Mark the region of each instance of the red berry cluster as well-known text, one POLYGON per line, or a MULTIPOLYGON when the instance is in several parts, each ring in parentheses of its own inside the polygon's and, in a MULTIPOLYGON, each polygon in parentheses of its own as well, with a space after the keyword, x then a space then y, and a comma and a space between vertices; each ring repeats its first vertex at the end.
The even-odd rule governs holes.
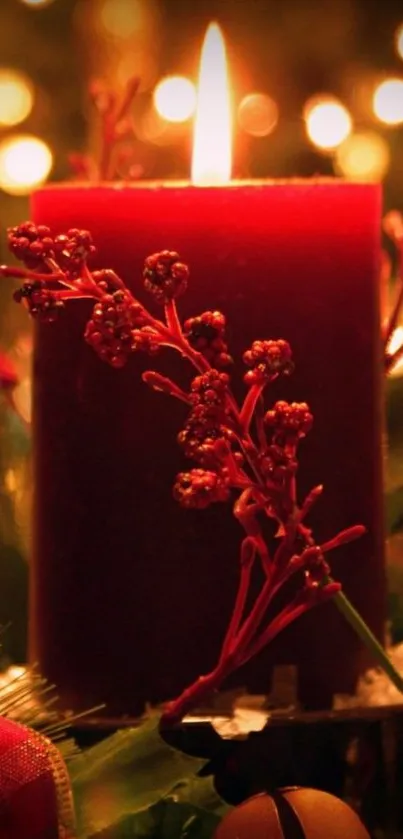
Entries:
POLYGON ((27 280, 21 288, 14 292, 14 300, 19 303, 21 302, 25 303, 31 315, 39 319, 44 322, 52 322, 56 320, 59 313, 64 308, 64 304, 62 300, 58 298, 58 292, 50 290, 46 287, 44 282, 38 281, 31 281, 27 280))
POLYGON ((313 418, 307 403, 288 403, 284 401, 277 401, 272 409, 266 412, 264 419, 266 426, 273 430, 275 440, 291 437, 299 439, 304 437, 312 428, 313 418))
POLYGON ((222 444, 224 442, 230 445, 233 435, 229 429, 222 425, 217 425, 212 421, 207 418, 203 420, 196 418, 191 414, 184 428, 178 435, 178 442, 187 457, 196 461, 205 467, 212 469, 221 467, 222 463, 222 444))
POLYGON ((157 354, 160 350, 161 346, 161 341, 156 331, 151 326, 145 326, 140 329, 133 330, 132 335, 132 351, 142 351, 152 356, 157 354))
POLYGON ((73 277, 78 276, 87 260, 95 251, 90 232, 74 228, 63 234, 53 237, 49 228, 42 225, 36 225, 31 222, 25 222, 17 226, 8 229, 8 243, 10 251, 31 270, 37 268, 46 266, 48 260, 54 261, 62 271, 73 277))
POLYGON ((184 335, 187 340, 194 349, 202 353, 205 358, 216 368, 227 366, 232 362, 232 358, 228 353, 228 348, 225 339, 226 320, 224 315, 218 311, 207 311, 199 316, 188 319, 184 324, 184 335))
POLYGON ((212 369, 194 378, 191 385, 190 399, 194 406, 203 405, 207 407, 220 407, 224 405, 225 399, 228 391, 229 379, 228 375, 215 369, 212 369))
POLYGON ((17 226, 8 228, 7 234, 8 242, 8 246, 11 252, 30 269, 34 269, 41 265, 46 258, 54 258, 54 242, 49 228, 41 225, 38 226, 31 222, 27 221, 17 226))
POLYGON ((287 374, 291 373, 293 369, 292 354, 290 345, 284 340, 274 340, 254 341, 251 348, 244 353, 243 357, 244 363, 252 369, 247 372, 244 378, 245 383, 249 385, 262 384, 280 374, 287 374))
POLYGON ((258 461, 260 469, 265 479, 279 486, 283 486, 285 481, 292 475, 296 473, 297 463, 295 459, 290 457, 290 455, 280 446, 274 444, 267 447, 267 449, 259 453, 258 461))
POLYGON ((178 474, 173 490, 175 499, 185 508, 190 508, 203 509, 216 502, 226 502, 230 494, 228 480, 214 472, 202 469, 193 469, 188 472, 178 474))
POLYGON ((91 256, 95 253, 96 249, 93 243, 91 234, 85 230, 80 230, 76 228, 71 228, 67 233, 56 236, 54 240, 55 260, 61 269, 72 277, 77 277, 81 274, 83 267, 91 256))
POLYGON ((92 278, 100 290, 108 294, 112 294, 116 291, 125 289, 124 283, 116 273, 111 269, 103 269, 101 270, 92 271, 92 278))
POLYGON ((166 250, 164 250, 148 257, 145 261, 143 276, 145 289, 151 293, 160 304, 165 304, 169 301, 183 294, 187 287, 189 272, 188 266, 181 262, 178 253, 166 250))
POLYGON ((85 339, 93 348, 102 360, 117 368, 124 366, 133 349, 137 349, 136 338, 132 334, 138 332, 142 322, 142 308, 140 304, 134 301, 129 291, 120 289, 112 294, 107 294, 95 304, 91 318, 86 325, 85 339))

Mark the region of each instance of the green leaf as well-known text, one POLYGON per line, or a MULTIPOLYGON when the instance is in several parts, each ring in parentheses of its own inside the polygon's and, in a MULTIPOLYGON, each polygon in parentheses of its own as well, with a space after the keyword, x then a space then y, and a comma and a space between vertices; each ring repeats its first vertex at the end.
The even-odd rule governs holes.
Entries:
POLYGON ((110 827, 126 816, 132 817, 148 809, 165 797, 180 783, 196 775, 205 763, 202 759, 189 756, 169 746, 162 738, 159 732, 159 717, 155 717, 135 729, 122 730, 86 751, 68 765, 78 816, 79 829, 82 835, 89 836, 110 827))
POLYGON ((220 817, 191 805, 170 800, 162 800, 149 809, 123 817, 114 825, 89 837, 89 839, 211 839, 220 821, 220 817))
POLYGON ((218 794, 214 785, 214 779, 212 775, 204 777, 193 776, 177 784, 171 792, 171 796, 178 802, 192 804, 200 809, 205 810, 222 818, 231 808, 218 794))

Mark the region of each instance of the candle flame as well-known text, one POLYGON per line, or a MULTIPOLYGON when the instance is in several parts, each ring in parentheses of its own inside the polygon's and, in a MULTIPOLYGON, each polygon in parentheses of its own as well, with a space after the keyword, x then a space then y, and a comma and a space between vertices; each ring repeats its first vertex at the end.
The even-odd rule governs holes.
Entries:
POLYGON ((197 98, 192 166, 192 182, 197 185, 208 186, 228 183, 231 176, 231 113, 229 88, 224 40, 220 28, 213 22, 208 28, 202 50, 197 98))

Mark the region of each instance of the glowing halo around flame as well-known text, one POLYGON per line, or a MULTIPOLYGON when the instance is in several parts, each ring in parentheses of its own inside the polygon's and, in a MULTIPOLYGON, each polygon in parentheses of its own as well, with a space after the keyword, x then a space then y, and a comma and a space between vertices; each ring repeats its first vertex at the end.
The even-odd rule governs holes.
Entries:
POLYGON ((202 50, 197 97, 192 166, 192 181, 195 185, 206 186, 227 184, 231 177, 231 139, 232 130, 231 107, 224 40, 218 24, 212 23, 208 28, 202 50))

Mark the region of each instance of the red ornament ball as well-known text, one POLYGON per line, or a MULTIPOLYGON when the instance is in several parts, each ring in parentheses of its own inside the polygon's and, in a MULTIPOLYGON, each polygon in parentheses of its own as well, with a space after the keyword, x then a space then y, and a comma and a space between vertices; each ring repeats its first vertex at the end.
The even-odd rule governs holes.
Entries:
POLYGON ((355 812, 341 800, 325 792, 308 788, 286 788, 271 795, 264 793, 254 796, 236 807, 223 819, 214 835, 214 839, 347 839, 370 839, 369 834, 355 812))

